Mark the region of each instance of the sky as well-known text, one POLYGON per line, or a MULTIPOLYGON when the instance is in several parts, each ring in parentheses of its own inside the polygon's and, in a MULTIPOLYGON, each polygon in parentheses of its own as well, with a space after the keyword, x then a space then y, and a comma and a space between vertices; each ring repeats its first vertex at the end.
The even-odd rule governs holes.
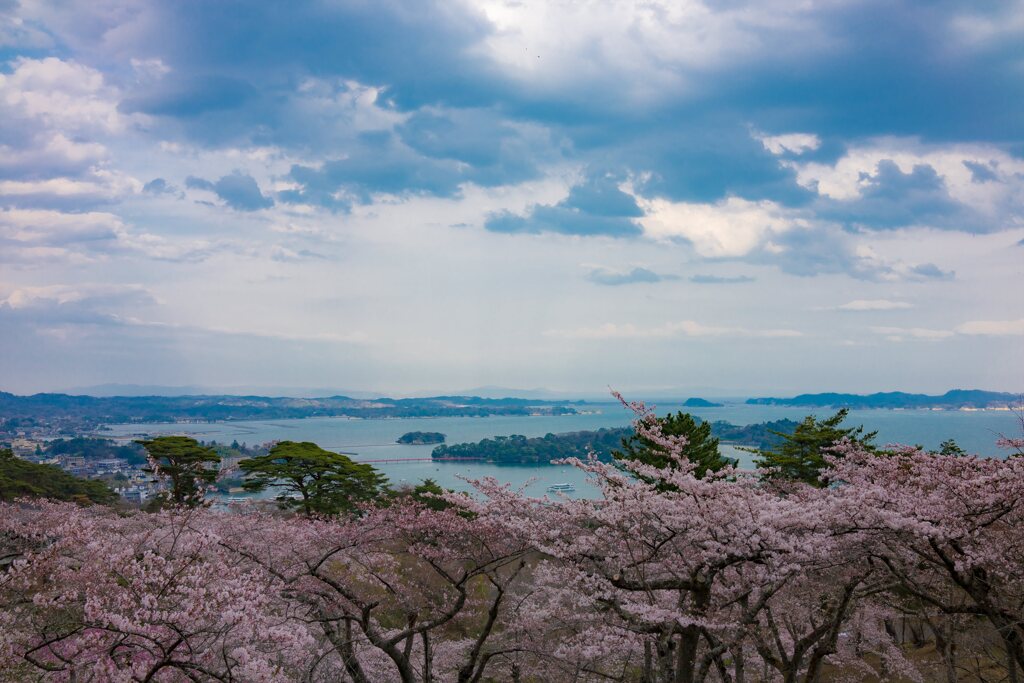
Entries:
POLYGON ((113 383, 234 387, 324 387, 405 396, 494 386, 576 393, 779 395, 817 391, 943 391, 955 387, 1024 392, 1024 2, 598 0, 208 0, 0 0, 0 390, 27 393, 113 383))

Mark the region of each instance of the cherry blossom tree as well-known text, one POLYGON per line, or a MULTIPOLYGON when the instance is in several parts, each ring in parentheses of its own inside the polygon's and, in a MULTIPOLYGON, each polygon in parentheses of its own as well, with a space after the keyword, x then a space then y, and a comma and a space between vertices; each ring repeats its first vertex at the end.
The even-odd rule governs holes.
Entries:
POLYGON ((906 593, 941 615, 973 614, 988 621, 1005 644, 1006 651, 1017 667, 1024 667, 1024 458, 947 457, 911 448, 898 448, 883 456, 872 455, 847 442, 840 447, 840 457, 832 459, 829 476, 844 483, 833 495, 852 527, 872 535, 875 556, 906 593))
POLYGON ((220 545, 210 511, 177 509, 153 514, 119 515, 105 508, 43 502, 3 506, 0 510, 0 531, 8 544, 16 540, 21 546, 21 555, 0 578, 0 659, 27 677, 30 671, 57 681, 168 681, 172 680, 271 681, 300 677, 313 641, 306 628, 291 617, 292 606, 280 599, 274 577, 251 566, 220 545))
POLYGON ((910 624, 939 647, 947 681, 957 679, 957 644, 969 644, 960 631, 971 629, 972 646, 990 660, 986 638, 998 644, 1011 682, 1024 660, 1024 458, 992 459, 934 454, 904 447, 872 452, 847 439, 825 458, 824 487, 725 468, 697 473, 682 437, 664 434, 652 412, 636 402, 636 433, 666 456, 657 462, 573 460, 600 489, 599 499, 531 498, 490 478, 474 482, 477 496, 437 492, 434 501, 399 496, 337 516, 304 516, 249 504, 226 511, 187 504, 152 513, 36 501, 0 503, 0 680, 93 681, 324 681, 429 683, 503 681, 674 683, 772 681, 815 683, 832 677, 925 680, 904 655, 908 645, 895 626, 910 624))

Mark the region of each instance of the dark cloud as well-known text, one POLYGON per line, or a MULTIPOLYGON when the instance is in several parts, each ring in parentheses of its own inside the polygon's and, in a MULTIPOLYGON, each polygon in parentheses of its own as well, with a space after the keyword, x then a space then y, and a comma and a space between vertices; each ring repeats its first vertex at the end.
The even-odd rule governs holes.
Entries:
POLYGON ((188 189, 197 189, 211 191, 211 192, 215 191, 214 184, 208 180, 194 176, 188 176, 185 182, 188 189))
POLYGON ((158 177, 151 180, 144 185, 143 190, 146 193, 158 195, 163 194, 174 194, 178 192, 177 188, 170 184, 163 178, 158 177))
POLYGON ((161 81, 156 85, 145 91, 135 93, 120 103, 119 109, 127 113, 139 113, 176 117, 193 117, 207 112, 236 109, 257 96, 257 90, 249 83, 240 79, 223 76, 208 76, 179 80, 161 81))
POLYGON ((487 230, 506 233, 534 233, 549 232, 580 235, 602 235, 618 237, 635 236, 642 231, 633 219, 643 215, 634 198, 618 189, 619 181, 611 175, 600 173, 592 173, 581 183, 573 187, 566 199, 554 205, 535 205, 523 216, 506 211, 491 215, 485 225, 487 230))
POLYGON ((918 164, 908 173, 904 173, 894 161, 887 159, 879 161, 873 175, 862 174, 861 196, 850 200, 825 200, 818 205, 818 215, 854 228, 888 229, 916 225, 928 225, 981 233, 992 228, 991 221, 979 215, 951 198, 943 178, 929 164, 918 164))
POLYGON ((213 188, 217 195, 222 199, 232 208, 242 211, 253 211, 271 207, 274 203, 271 198, 263 195, 255 179, 246 174, 237 171, 229 175, 222 177, 214 184, 213 188))
POLYGON ((586 278, 597 284, 609 286, 617 286, 638 283, 654 283, 669 280, 679 279, 675 276, 659 274, 643 267, 637 267, 625 272, 621 272, 602 267, 591 269, 586 278))
POLYGON ((754 282, 755 278, 743 275, 737 276, 722 276, 698 274, 690 277, 689 280, 694 283, 703 284, 736 284, 741 283, 754 282))
POLYGON ((222 177, 215 182, 194 176, 187 176, 185 187, 213 192, 231 208, 241 211, 253 211, 270 207, 274 205, 274 200, 262 193, 255 179, 251 176, 240 171, 236 171, 231 174, 222 177))
POLYGON ((977 183, 981 183, 998 180, 998 176, 995 171, 994 165, 965 160, 962 164, 972 173, 972 182, 977 183))
POLYGON ((911 274, 919 278, 924 279, 951 280, 955 278, 955 271, 944 271, 933 263, 927 263, 915 266, 910 269, 911 274))
POLYGON ((422 157, 404 145, 390 132, 360 135, 355 148, 344 158, 326 162, 319 168, 297 165, 291 169, 290 177, 302 186, 301 190, 280 195, 283 201, 310 203, 335 208, 345 208, 349 202, 337 198, 339 194, 366 203, 374 192, 396 193, 409 192, 451 196, 455 194, 464 177, 460 164, 455 160, 433 159, 422 157))

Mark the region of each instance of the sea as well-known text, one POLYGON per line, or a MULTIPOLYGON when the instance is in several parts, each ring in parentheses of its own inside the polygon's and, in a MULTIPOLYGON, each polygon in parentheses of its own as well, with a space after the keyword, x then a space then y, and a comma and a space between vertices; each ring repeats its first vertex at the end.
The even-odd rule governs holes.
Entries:
MULTIPOLYGON (((617 403, 593 403, 576 407, 581 412, 573 415, 359 419, 338 417, 201 423, 139 423, 110 425, 98 435, 121 439, 145 436, 186 435, 202 441, 237 442, 252 445, 278 440, 311 441, 328 450, 345 453, 357 461, 370 462, 385 475, 393 486, 414 485, 428 478, 451 490, 473 491, 472 481, 490 476, 530 496, 561 495, 592 497, 599 493, 583 472, 569 465, 522 466, 475 462, 431 462, 432 445, 397 445, 398 436, 415 430, 445 433, 447 444, 474 442, 487 438, 517 434, 532 437, 555 433, 628 426, 633 414, 617 403), (548 493, 549 485, 570 484, 576 489, 568 494, 548 493)), ((879 432, 875 443, 919 445, 936 450, 944 440, 953 438, 965 451, 988 457, 1004 457, 1008 454, 995 445, 1000 435, 1020 436, 1021 424, 1015 412, 995 410, 879 410, 852 410, 845 424, 879 432)), ((798 422, 810 413, 824 418, 835 412, 827 408, 727 404, 721 407, 695 408, 666 403, 653 406, 658 415, 681 410, 711 421, 720 420, 742 425, 788 418, 798 422)), ((752 454, 723 443, 722 454, 739 459, 740 468, 752 468, 752 454)))

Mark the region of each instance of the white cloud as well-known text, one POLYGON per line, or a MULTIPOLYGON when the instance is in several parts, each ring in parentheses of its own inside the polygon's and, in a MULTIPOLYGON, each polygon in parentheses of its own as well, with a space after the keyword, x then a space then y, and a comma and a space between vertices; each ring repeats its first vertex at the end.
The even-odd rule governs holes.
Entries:
POLYGON ((741 257, 766 244, 773 235, 778 235, 800 227, 809 227, 809 223, 798 217, 796 213, 770 201, 755 202, 733 197, 712 204, 675 202, 663 199, 636 198, 645 215, 637 219, 647 236, 657 239, 684 238, 692 243, 698 254, 708 257, 741 257))
POLYGON ((46 205, 71 200, 81 203, 92 204, 111 201, 125 196, 138 193, 142 190, 143 184, 136 179, 116 171, 93 168, 82 178, 58 177, 39 180, 0 180, 0 196, 13 200, 20 204, 29 203, 46 205))
POLYGON ((128 230, 119 216, 103 212, 89 212, 73 214, 49 210, 8 209, 0 211, 0 236, 7 240, 28 245, 62 246, 79 242, 98 242, 106 240, 116 240, 128 230))
POLYGON ((625 324, 606 323, 597 327, 587 327, 570 330, 550 330, 543 332, 545 336, 570 339, 649 339, 683 337, 757 337, 766 338, 797 337, 804 336, 799 331, 787 329, 751 329, 732 327, 707 325, 691 320, 685 320, 654 327, 639 327, 629 323, 625 324))
POLYGON ((927 340, 936 340, 947 339, 956 335, 977 336, 1024 336, 1024 318, 1012 320, 978 320, 965 322, 950 330, 943 330, 924 328, 885 327, 871 327, 871 331, 897 341, 901 340, 905 337, 927 340))
POLYGON ((118 111, 119 94, 117 90, 105 84, 103 76, 99 71, 73 61, 66 61, 53 57, 41 59, 18 58, 13 63, 13 72, 0 75, 0 109, 5 115, 27 118, 64 131, 118 131, 124 128, 128 119, 118 111))
POLYGON ((915 339, 936 341, 954 336, 954 332, 947 330, 939 330, 926 328, 910 327, 871 327, 870 330, 877 334, 883 335, 893 341, 901 341, 907 337, 915 339))
POLYGON ((522 81, 527 87, 545 91, 588 90, 591 86, 617 82, 618 96, 606 100, 613 105, 658 101, 687 92, 693 78, 711 69, 770 53, 771 58, 814 50, 827 42, 827 35, 816 24, 811 3, 787 0, 766 0, 754 6, 723 5, 693 0, 655 0, 639 3, 632 0, 606 0, 602 2, 579 2, 575 0, 478 0, 474 2, 496 28, 476 50, 482 57, 495 61, 510 77, 522 81), (803 40, 787 40, 785 36, 798 31, 803 40))
POLYGON ((81 304, 140 302, 153 303, 155 299, 150 291, 141 285, 133 284, 90 284, 72 285, 22 286, 11 291, 0 300, 0 305, 16 310, 22 310, 56 305, 81 304))
POLYGON ((172 241, 155 234, 134 232, 116 215, 104 212, 64 213, 59 211, 30 209, 0 209, 0 238, 8 242, 8 246, 0 253, 0 260, 15 263, 30 263, 55 260, 84 261, 102 259, 116 253, 133 253, 160 260, 185 261, 200 260, 228 245, 200 239, 172 241))
POLYGON ((890 310, 909 309, 913 306, 907 302, 882 299, 867 300, 859 299, 848 302, 837 307, 838 310, 849 311, 875 311, 890 310))
POLYGON ((833 163, 786 161, 780 163, 796 170, 798 183, 824 197, 840 200, 852 200, 861 197, 863 190, 872 183, 880 162, 892 161, 904 175, 912 173, 915 166, 924 165, 932 167, 945 184, 951 198, 984 213, 995 216, 1002 214, 1005 206, 1024 206, 1024 160, 1017 159, 995 146, 980 144, 927 145, 913 138, 880 138, 849 148, 844 156, 833 163), (968 164, 976 164, 988 169, 995 182, 979 182, 968 164))
POLYGON ((1005 336, 1024 336, 1024 318, 1015 320, 1002 320, 972 321, 966 322, 956 327, 956 332, 966 335, 1005 336))
POLYGON ((798 155, 810 151, 814 151, 820 147, 821 141, 817 135, 806 133, 791 133, 772 136, 761 134, 755 134, 755 139, 759 140, 767 151, 777 155, 787 152, 798 155))

